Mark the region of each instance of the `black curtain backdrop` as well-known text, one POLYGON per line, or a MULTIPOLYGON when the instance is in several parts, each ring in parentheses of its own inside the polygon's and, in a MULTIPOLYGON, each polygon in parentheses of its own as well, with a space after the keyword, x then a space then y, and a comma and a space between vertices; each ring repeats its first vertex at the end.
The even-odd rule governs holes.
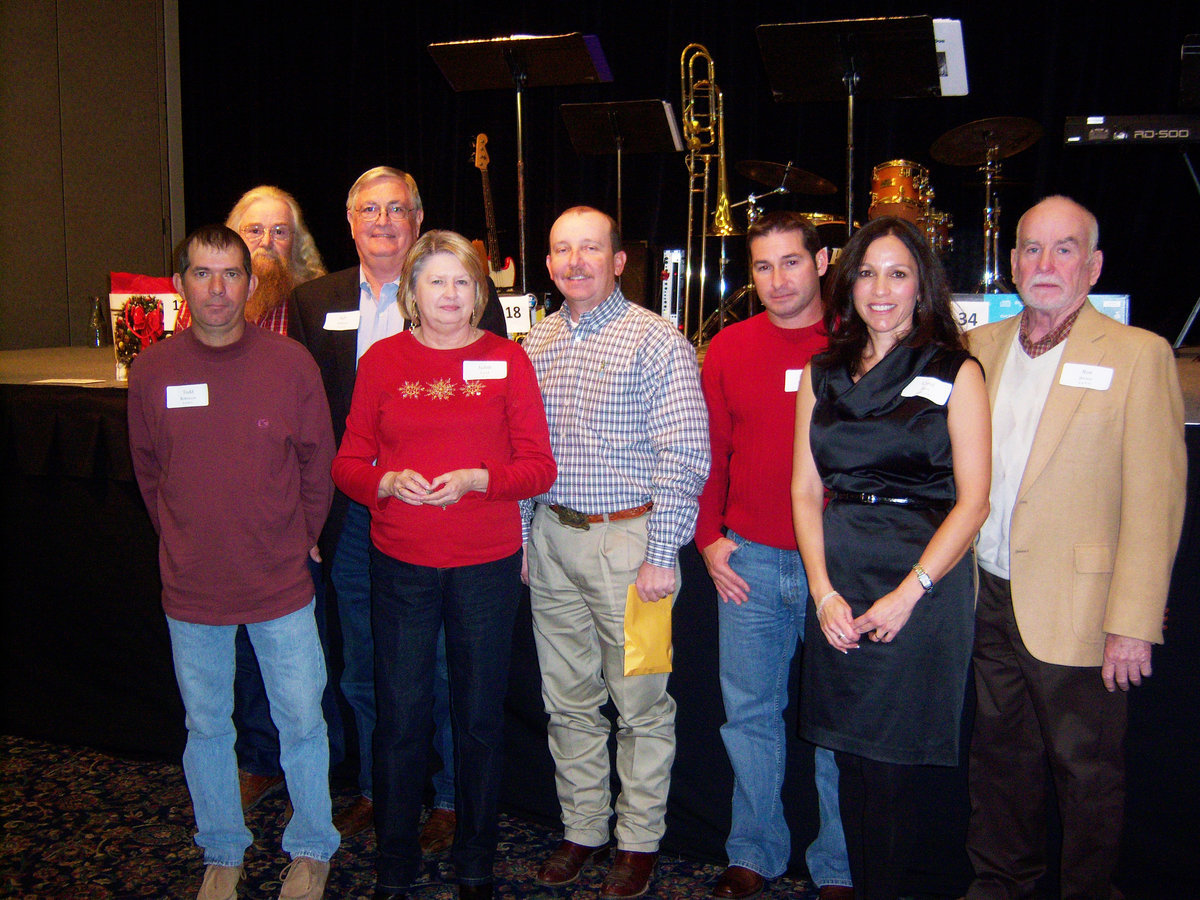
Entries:
MULTIPOLYGON (((778 104, 771 99, 755 33, 758 24, 921 14, 962 20, 971 93, 963 98, 856 102, 856 218, 865 219, 872 166, 899 157, 930 166, 937 207, 954 215, 956 249, 947 261, 956 290, 968 290, 981 274, 982 190, 975 170, 934 164, 928 148, 945 131, 978 118, 1013 115, 1034 118, 1046 129, 1041 142, 1004 163, 1004 175, 1025 183, 1002 194, 1003 272, 1018 214, 1048 192, 1073 195, 1099 215, 1105 262, 1098 292, 1131 294, 1133 322, 1175 339, 1200 291, 1200 200, 1178 146, 1065 148, 1062 135, 1066 115, 1177 113, 1180 50, 1185 34, 1200 32, 1200 6, 1193 1, 1111 4, 1028 0, 911 3, 861 2, 539 2, 335 3, 289 8, 180 0, 186 212, 188 228, 224 217, 241 192, 258 183, 274 183, 296 194, 331 271, 356 262, 344 215, 345 192, 359 173, 376 164, 399 166, 417 177, 426 207, 425 228, 448 227, 479 238, 485 230, 480 178, 470 158, 474 135, 486 132, 503 255, 518 257, 514 91, 453 92, 427 52, 429 43, 516 34, 555 34, 575 31, 598 35, 615 80, 604 85, 527 90, 525 105, 530 290, 550 290, 543 262, 548 229, 559 211, 580 202, 616 211, 615 158, 577 156, 558 112, 562 103, 664 98, 680 108, 680 53, 690 41, 708 46, 724 96, 731 200, 766 191, 736 174, 733 164, 746 159, 789 162, 828 178, 845 191, 845 107, 843 103, 778 104)), ((624 176, 625 237, 658 248, 683 246, 686 229, 686 175, 682 154, 626 156, 624 176)), ((763 206, 835 213, 844 208, 844 192, 832 197, 771 198, 763 206)))

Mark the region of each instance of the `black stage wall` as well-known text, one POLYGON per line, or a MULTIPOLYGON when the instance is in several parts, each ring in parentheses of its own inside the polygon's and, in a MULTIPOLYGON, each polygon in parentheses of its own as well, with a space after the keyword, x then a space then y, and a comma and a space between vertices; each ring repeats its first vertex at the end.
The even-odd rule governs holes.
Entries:
MULTIPOLYGON (((186 216, 189 227, 223 218, 241 192, 260 182, 276 183, 297 195, 331 270, 355 262, 344 214, 345 191, 360 172, 385 163, 412 171, 425 196, 425 227, 450 227, 476 237, 485 229, 479 179, 470 155, 474 134, 486 132, 503 254, 517 257, 515 103, 513 91, 454 93, 426 50, 430 42, 523 34, 589 33, 598 35, 613 74, 612 84, 527 90, 525 104, 530 288, 550 290, 543 263, 548 228, 559 211, 580 201, 615 209, 615 161, 575 154, 558 109, 562 103, 658 98, 680 107, 680 53, 690 41, 708 46, 723 93, 731 200, 768 190, 737 175, 733 165, 746 159, 792 162, 845 187, 845 107, 841 103, 777 104, 771 99, 754 29, 758 24, 918 14, 962 19, 971 95, 933 100, 860 100, 856 105, 856 218, 865 219, 871 169, 896 157, 930 166, 937 207, 954 215, 956 249, 948 260, 957 289, 967 289, 981 272, 982 192, 976 171, 933 163, 928 150, 938 135, 970 121, 993 116, 1030 116, 1046 129, 1041 142, 1004 163, 1004 175, 1020 182, 1002 194, 1002 258, 1006 264, 1018 213, 1045 193, 1066 192, 1092 208, 1101 220, 1105 265, 1098 291, 1132 294, 1133 321, 1174 339, 1200 290, 1200 193, 1193 187, 1178 146, 1065 148, 1061 132, 1066 115, 1175 113, 1182 40, 1200 29, 1200 6, 1189 0, 1110 5, 1036 0, 933 2, 629 2, 571 4, 540 2, 343 3, 291 8, 180 0, 186 216)), ((683 156, 625 156, 625 235, 658 248, 683 245, 686 229, 686 178, 683 156)), ((763 206, 835 213, 844 209, 844 192, 831 197, 771 198, 763 206)))

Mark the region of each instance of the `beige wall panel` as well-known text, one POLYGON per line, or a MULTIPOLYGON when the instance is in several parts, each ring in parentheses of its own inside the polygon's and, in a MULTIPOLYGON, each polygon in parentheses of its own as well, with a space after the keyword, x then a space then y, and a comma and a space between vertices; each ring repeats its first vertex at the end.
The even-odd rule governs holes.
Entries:
POLYGON ((0 349, 61 345, 69 342, 60 130, 56 6, 39 0, 0 0, 0 349))
POLYGON ((71 305, 71 343, 84 342, 88 320, 87 296, 108 293, 109 271, 128 271, 159 275, 168 273, 164 207, 165 105, 161 12, 159 0, 127 0, 119 3, 60 2, 59 27, 65 231, 67 254, 67 295, 71 305))
POLYGON ((169 262, 163 0, 58 0, 0 0, 0 350, 85 343, 90 310, 88 296, 108 294, 110 270, 166 274, 169 262))

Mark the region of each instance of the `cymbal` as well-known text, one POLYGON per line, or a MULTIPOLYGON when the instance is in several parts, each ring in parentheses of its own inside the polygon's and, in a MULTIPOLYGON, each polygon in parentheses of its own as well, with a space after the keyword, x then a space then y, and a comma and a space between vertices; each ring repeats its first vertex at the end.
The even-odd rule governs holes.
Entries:
POLYGON ((938 138, 930 148, 930 154, 936 160, 947 165, 976 166, 986 163, 988 147, 996 147, 996 159, 1008 158, 1032 146, 1044 134, 1041 125, 1034 120, 1022 117, 995 117, 973 121, 949 130, 938 138))
POLYGON ((824 195, 837 193, 837 189, 831 182, 815 174, 788 164, 780 164, 768 161, 746 160, 736 164, 735 168, 740 174, 753 181, 772 188, 783 187, 789 192, 804 194, 824 195))

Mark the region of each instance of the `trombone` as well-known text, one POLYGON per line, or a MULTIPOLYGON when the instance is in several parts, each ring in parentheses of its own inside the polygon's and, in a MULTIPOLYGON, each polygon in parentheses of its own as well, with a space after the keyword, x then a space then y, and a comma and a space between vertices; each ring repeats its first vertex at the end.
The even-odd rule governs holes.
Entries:
MULTIPOLYGON (((707 238, 720 238, 719 281, 721 314, 720 321, 724 321, 726 251, 724 239, 742 233, 733 225, 728 190, 724 133, 723 95, 715 79, 713 60, 706 47, 698 43, 690 43, 683 51, 680 62, 682 102, 681 114, 689 178, 683 309, 685 333, 691 318, 691 302, 696 299, 698 320, 702 320, 707 274, 707 238), (711 221, 709 217, 709 193, 710 171, 715 158, 717 168, 715 201, 711 221)), ((700 343, 702 329, 698 326, 694 341, 700 343)))

